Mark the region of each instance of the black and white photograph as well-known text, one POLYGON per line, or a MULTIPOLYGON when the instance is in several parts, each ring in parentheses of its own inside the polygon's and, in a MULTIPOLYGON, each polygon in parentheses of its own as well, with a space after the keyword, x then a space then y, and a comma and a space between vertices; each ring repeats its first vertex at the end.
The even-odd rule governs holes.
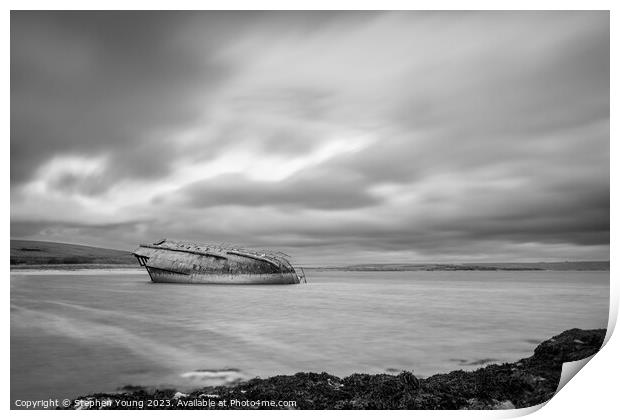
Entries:
POLYGON ((10 10, 10 18, 10 409, 21 410, 516 410, 544 405, 558 391, 565 364, 590 358, 602 348, 610 319, 610 12, 606 10, 389 10, 10 10))

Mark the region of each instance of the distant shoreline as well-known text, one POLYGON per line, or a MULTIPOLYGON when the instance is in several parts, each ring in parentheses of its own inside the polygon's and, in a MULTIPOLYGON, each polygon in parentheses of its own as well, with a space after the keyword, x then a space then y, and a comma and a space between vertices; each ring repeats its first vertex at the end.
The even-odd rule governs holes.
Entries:
MULTIPOLYGON (((11 239, 11 254, 10 263, 11 271, 24 270, 59 270, 135 268, 139 267, 131 252, 126 251, 71 244, 11 239)), ((370 262, 362 264, 351 264, 341 263, 331 266, 313 266, 301 263, 295 264, 306 269, 326 271, 610 271, 610 261, 562 261, 560 262, 490 262, 466 263, 424 263, 416 262, 384 263, 370 262)))
MULTIPOLYGON (((325 271, 339 271, 380 272, 403 272, 426 271, 475 271, 479 272, 498 271, 603 271, 610 271, 609 266, 605 267, 581 267, 549 268, 527 267, 506 267, 470 266, 447 266, 443 265, 433 266, 426 265, 421 267, 416 266, 412 267, 399 268, 391 267, 302 267, 306 270, 325 271)), ((128 270, 143 271, 141 267, 135 264, 14 264, 10 266, 11 271, 16 273, 23 272, 66 271, 117 270, 128 270)))
POLYGON ((17 266, 17 267, 12 266, 10 270, 10 275, 19 276, 72 275, 109 275, 132 274, 140 274, 144 271, 141 267, 125 265, 87 265, 74 265, 70 266, 62 265, 34 265, 30 266, 26 265, 17 266))
MULTIPOLYGON (((480 272, 501 271, 610 271, 609 262, 573 262, 569 263, 517 263, 493 264, 377 264, 358 266, 326 267, 302 267, 307 270, 326 271, 371 272, 404 272, 427 271, 441 271, 445 272, 456 271, 476 271, 480 272)), ((142 270, 137 264, 93 264, 86 263, 82 264, 10 264, 10 272, 35 271, 69 271, 102 270, 142 270)))
POLYGON ((329 267, 303 267, 306 269, 311 269, 327 271, 331 270, 344 271, 610 271, 610 261, 566 261, 564 262, 529 262, 497 263, 383 263, 358 264, 354 265, 329 267))
POLYGON ((15 265, 10 265, 10 271, 47 271, 51 270, 58 271, 67 271, 90 270, 117 270, 138 269, 142 269, 136 264, 19 264, 15 265))

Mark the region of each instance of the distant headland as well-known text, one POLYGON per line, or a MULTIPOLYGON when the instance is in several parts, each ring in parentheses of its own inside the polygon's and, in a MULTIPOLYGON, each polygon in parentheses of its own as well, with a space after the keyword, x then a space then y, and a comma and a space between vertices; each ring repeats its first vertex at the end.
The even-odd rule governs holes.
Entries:
MULTIPOLYGON (((136 261, 130 251, 63 243, 15 239, 11 239, 10 264, 12 269, 78 269, 101 268, 138 268, 136 261)), ((461 263, 457 264, 443 263, 374 263, 325 267, 317 266, 304 268, 309 269, 347 271, 539 271, 543 270, 552 271, 610 271, 610 261, 565 261, 563 262, 509 262, 487 263, 461 263)))

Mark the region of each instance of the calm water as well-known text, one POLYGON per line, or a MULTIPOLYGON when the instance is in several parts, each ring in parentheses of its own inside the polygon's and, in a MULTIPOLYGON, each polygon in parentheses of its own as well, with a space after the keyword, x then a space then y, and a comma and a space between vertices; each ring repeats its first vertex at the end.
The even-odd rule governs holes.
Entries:
POLYGON ((537 343, 570 328, 606 328, 609 299, 609 272, 360 272, 306 271, 310 284, 283 286, 235 286, 152 284, 143 273, 11 275, 11 400, 71 397, 97 391, 112 391, 125 384, 164 385, 189 388, 241 378, 308 371, 326 371, 340 376, 358 372, 374 373, 411 370, 422 376, 459 369, 476 369, 482 360, 513 361, 531 354, 537 343))

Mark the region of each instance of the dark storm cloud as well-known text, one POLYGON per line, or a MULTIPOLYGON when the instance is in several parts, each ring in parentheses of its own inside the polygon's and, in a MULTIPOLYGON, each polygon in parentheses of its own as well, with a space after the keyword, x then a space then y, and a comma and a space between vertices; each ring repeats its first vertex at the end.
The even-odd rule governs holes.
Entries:
POLYGON ((311 13, 307 16, 297 15, 294 25, 290 25, 288 13, 269 14, 258 12, 168 12, 124 11, 76 12, 12 12, 11 51, 11 178, 13 182, 25 182, 42 162, 54 153, 112 153, 114 162, 107 172, 111 183, 126 176, 163 177, 173 164, 170 158, 178 153, 170 134, 192 124, 211 107, 211 95, 226 78, 234 74, 236 70, 217 58, 219 51, 234 43, 248 31, 312 32, 341 14, 311 13))
MULTIPOLYGON (((199 52, 186 47, 180 38, 184 20, 182 15, 138 12, 13 12, 11 40, 11 98, 12 104, 11 139, 12 181, 19 182, 31 177, 35 168, 54 153, 111 153, 113 163, 107 174, 114 179, 121 175, 142 176, 165 175, 172 163, 168 158, 176 147, 165 139, 167 133, 190 123, 202 113, 201 103, 229 71, 225 66, 208 59, 218 37, 204 39, 199 52)), ((212 17, 204 24, 213 25, 212 17)))
POLYGON ((54 240, 127 244, 167 237, 234 242, 290 249, 317 261, 333 260, 329 252, 359 260, 461 259, 609 258, 609 14, 605 12, 403 12, 388 13, 82 12, 13 12, 11 35, 11 161, 13 235, 54 240))
MULTIPOLYGON (((337 168, 331 168, 325 171, 315 170, 310 173, 303 173, 297 174, 277 183, 248 180, 238 176, 222 176, 210 179, 187 187, 170 197, 172 203, 200 208, 231 205, 250 206, 275 206, 284 208, 288 206, 315 209, 334 209, 361 208, 377 204, 379 200, 364 190, 367 182, 360 174, 342 171, 337 168)), ((166 201, 167 197, 157 197, 154 201, 155 205, 166 201)))

